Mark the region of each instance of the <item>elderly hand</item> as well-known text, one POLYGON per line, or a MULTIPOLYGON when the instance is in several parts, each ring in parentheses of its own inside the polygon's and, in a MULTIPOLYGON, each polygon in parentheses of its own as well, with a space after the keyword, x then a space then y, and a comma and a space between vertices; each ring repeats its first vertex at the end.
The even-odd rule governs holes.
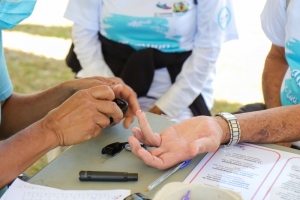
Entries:
POLYGON ((191 118, 169 127, 164 130, 159 134, 153 133, 148 123, 144 112, 139 110, 136 114, 140 127, 141 128, 134 127, 132 131, 135 137, 131 136, 128 139, 132 152, 136 155, 148 165, 162 170, 170 167, 180 162, 188 160, 199 154, 207 152, 212 152, 218 149, 224 136, 222 128, 215 118, 202 116, 191 118), (153 148, 148 151, 141 147, 139 141, 153 148))
POLYGON ((122 87, 118 87, 114 89, 115 95, 116 97, 121 98, 128 102, 129 106, 127 111, 125 115, 124 123, 123 123, 125 128, 128 128, 131 123, 132 123, 134 119, 135 113, 139 108, 140 110, 139 105, 137 99, 136 93, 119 78, 115 77, 110 78, 98 77, 92 77, 88 78, 76 79, 65 82, 63 85, 69 92, 70 96, 71 95, 80 90, 90 88, 96 86, 103 85, 107 85, 111 87, 112 87, 118 84, 123 86, 122 87))
MULTIPOLYGON (((49 112, 41 122, 44 128, 55 134, 57 137, 59 146, 64 146, 76 144, 87 140, 100 134, 102 129, 110 125, 109 117, 113 118, 115 123, 119 123, 123 116, 121 109, 112 101, 115 97, 114 91, 108 85, 102 85, 100 86, 92 87, 88 89, 80 90, 77 92, 58 107, 49 112)), ((122 85, 121 88, 117 88, 122 90, 122 85)))

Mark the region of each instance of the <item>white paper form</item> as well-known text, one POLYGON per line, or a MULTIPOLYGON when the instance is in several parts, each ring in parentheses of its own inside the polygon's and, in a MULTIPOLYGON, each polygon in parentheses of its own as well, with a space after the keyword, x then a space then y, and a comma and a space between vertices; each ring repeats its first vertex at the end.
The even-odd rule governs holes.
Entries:
POLYGON ((61 190, 43 186, 40 186, 24 182, 18 179, 17 178, 9 189, 1 199, 2 200, 122 200, 130 194, 130 190, 61 190))
MULTIPOLYGON (((31 184, 30 184, 19 179, 16 179, 10 187, 15 189, 12 190, 17 190, 22 188, 26 188, 28 190, 32 189, 33 190, 58 190, 60 189, 51 188, 44 186, 37 185, 31 184)), ((6 200, 6 197, 8 193, 7 191, 0 199, 1 200, 6 200)))
POLYGON ((265 199, 280 199, 299 200, 300 198, 300 157, 291 157, 285 162, 284 166, 280 172, 271 186, 265 197, 265 199))
POLYGON ((228 189, 236 192, 241 195, 245 199, 294 199, 300 199, 300 155, 290 153, 250 144, 243 143, 231 148, 224 149, 220 149, 213 153, 208 153, 199 163, 184 181, 188 183, 197 183, 228 189), (291 198, 281 198, 283 197, 293 197, 291 198))

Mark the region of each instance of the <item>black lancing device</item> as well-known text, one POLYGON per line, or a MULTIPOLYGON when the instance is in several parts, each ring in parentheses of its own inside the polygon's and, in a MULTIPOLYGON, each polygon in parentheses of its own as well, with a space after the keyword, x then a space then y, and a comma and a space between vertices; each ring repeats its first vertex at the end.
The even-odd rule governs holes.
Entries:
POLYGON ((123 114, 124 115, 128 109, 128 104, 125 100, 118 98, 116 98, 112 101, 115 102, 118 106, 121 110, 122 110, 123 114))
MULTIPOLYGON (((128 104, 125 100, 118 98, 116 98, 112 101, 115 102, 122 111, 123 115, 124 116, 128 109, 128 104)), ((113 121, 113 119, 111 116, 110 119, 110 125, 113 121)))
POLYGON ((114 182, 120 182, 137 181, 138 179, 138 174, 136 173, 119 172, 103 171, 80 171, 79 174, 79 180, 82 181, 95 181, 114 182))

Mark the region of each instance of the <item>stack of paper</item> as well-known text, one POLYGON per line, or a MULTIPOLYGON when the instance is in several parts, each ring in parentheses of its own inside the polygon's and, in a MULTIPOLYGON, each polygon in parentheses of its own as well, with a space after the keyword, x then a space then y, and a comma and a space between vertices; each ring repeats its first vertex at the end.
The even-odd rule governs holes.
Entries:
POLYGON ((122 200, 126 197, 130 195, 130 190, 61 190, 48 187, 31 184, 24 182, 19 179, 16 179, 3 196, 0 200, 17 200, 21 199, 28 200, 38 200, 36 199, 43 200, 71 200, 69 199, 78 200, 122 200))

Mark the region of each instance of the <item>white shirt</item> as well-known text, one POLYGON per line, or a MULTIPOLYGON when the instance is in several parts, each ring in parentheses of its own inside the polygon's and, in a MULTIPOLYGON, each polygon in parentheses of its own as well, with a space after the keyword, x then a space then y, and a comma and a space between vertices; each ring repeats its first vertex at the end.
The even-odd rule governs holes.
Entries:
MULTIPOLYGON (((153 103, 170 117, 177 118, 194 100, 201 92, 209 109, 213 106, 213 80, 215 76, 215 64, 219 54, 222 43, 233 39, 237 39, 237 34, 231 0, 198 0, 198 4, 194 5, 192 0, 186 0, 184 5, 187 10, 186 12, 175 12, 174 7, 178 1, 170 0, 163 1, 160 8, 157 1, 150 0, 145 3, 139 0, 70 0, 64 16, 74 22, 73 33, 73 38, 75 46, 75 51, 79 59, 83 69, 77 75, 83 77, 99 75, 109 77, 114 75, 104 61, 101 51, 101 45, 98 39, 98 32, 112 40, 128 44, 137 49, 142 48, 149 43, 150 47, 153 47, 165 52, 184 51, 192 50, 192 54, 185 62, 174 84, 164 87, 162 92, 158 92, 157 88, 160 84, 153 83, 147 95, 152 97, 151 93, 157 93, 158 100, 153 103), (131 27, 141 27, 140 32, 147 30, 147 34, 136 33, 131 27), (118 20, 122 22, 119 28, 116 24, 118 20), (164 42, 157 44, 158 41, 164 42)), ((155 73, 155 77, 158 73, 161 78, 153 78, 156 80, 162 80, 169 79, 168 74, 162 70, 155 73)))

